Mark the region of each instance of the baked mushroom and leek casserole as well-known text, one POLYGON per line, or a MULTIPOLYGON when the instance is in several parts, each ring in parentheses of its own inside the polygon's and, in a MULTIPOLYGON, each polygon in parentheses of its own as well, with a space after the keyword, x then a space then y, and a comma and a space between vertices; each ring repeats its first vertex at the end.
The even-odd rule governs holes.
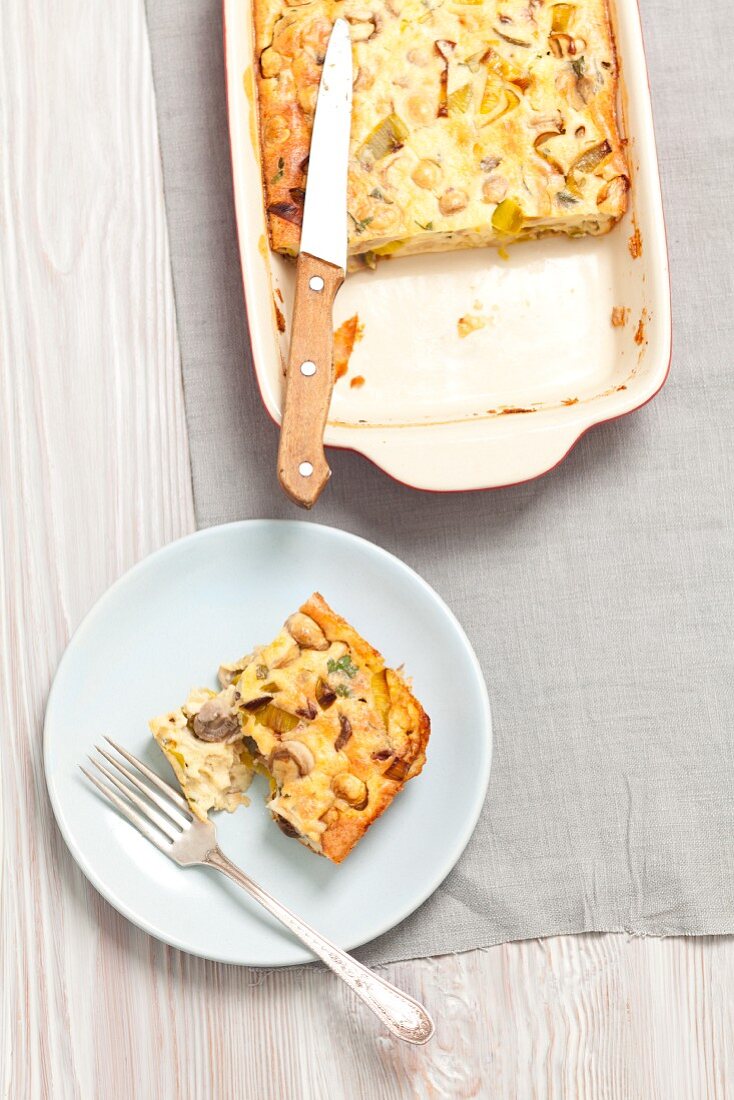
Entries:
POLYGON ((171 765, 194 814, 204 820, 211 809, 231 810, 248 801, 246 792, 255 770, 266 773, 270 783, 269 809, 281 830, 336 863, 341 862, 410 778, 422 771, 431 722, 400 672, 386 667, 383 657, 316 593, 290 618, 272 643, 219 670, 220 691, 194 689, 181 707, 150 722, 152 733, 171 765))
POLYGON ((630 180, 616 119, 617 63, 606 0, 559 3, 539 0, 254 0, 260 143, 268 224, 273 250, 294 256, 298 250, 314 108, 326 46, 334 19, 343 15, 351 25, 355 71, 348 197, 350 253, 372 264, 375 258, 502 243, 556 232, 572 236, 606 233, 625 211, 630 180))

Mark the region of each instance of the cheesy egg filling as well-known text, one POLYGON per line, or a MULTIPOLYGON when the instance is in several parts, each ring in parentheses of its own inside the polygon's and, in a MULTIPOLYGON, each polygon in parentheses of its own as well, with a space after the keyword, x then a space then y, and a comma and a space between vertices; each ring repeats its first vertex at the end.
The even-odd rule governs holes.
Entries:
POLYGON ((606 233, 626 209, 629 175, 616 119, 617 63, 606 0, 559 3, 536 0, 255 0, 256 66, 264 191, 272 248, 294 256, 298 250, 315 102, 327 43, 334 20, 340 15, 350 21, 355 73, 349 174, 348 207, 350 253, 372 263, 379 257, 495 244, 552 233, 574 235, 606 233))

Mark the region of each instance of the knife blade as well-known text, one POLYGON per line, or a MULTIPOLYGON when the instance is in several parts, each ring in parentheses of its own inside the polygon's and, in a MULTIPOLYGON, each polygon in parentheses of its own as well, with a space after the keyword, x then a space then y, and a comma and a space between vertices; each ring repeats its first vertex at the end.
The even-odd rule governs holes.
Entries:
POLYGON ((327 47, 317 99, 310 151, 300 249, 345 270, 347 259, 347 175, 352 103, 352 54, 348 22, 342 18, 335 22, 327 47))
POLYGON ((298 504, 309 509, 315 503, 331 474, 324 452, 323 437, 334 382, 332 309, 334 298, 345 277, 348 241, 347 214, 347 184, 351 119, 353 66, 349 26, 345 19, 337 19, 332 30, 324 61, 316 105, 309 157, 300 251, 296 267, 296 284, 278 460, 278 476, 284 491, 298 504))

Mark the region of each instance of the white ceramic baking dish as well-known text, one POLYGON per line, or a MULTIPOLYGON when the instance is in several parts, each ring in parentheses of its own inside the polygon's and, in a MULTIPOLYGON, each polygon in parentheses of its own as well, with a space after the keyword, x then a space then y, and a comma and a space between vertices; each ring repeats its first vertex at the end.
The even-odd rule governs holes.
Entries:
MULTIPOLYGON (((613 17, 620 66, 622 118, 632 175, 631 205, 622 222, 606 237, 577 239, 548 238, 509 247, 505 259, 495 247, 382 261, 375 270, 349 275, 336 301, 335 325, 357 314, 364 334, 353 350, 347 375, 336 383, 325 439, 327 444, 361 452, 395 478, 418 488, 443 491, 499 487, 535 477, 554 467, 589 427, 639 408, 656 394, 668 376, 671 342, 669 274, 651 107, 637 0, 616 0, 613 17), (481 318, 484 326, 461 338, 456 322, 467 314, 481 318), (625 324, 612 325, 614 309, 624 311, 625 324), (356 376, 365 379, 357 388, 349 384, 356 376)), ((226 65, 235 200, 245 296, 257 379, 269 414, 280 421, 295 267, 268 249, 257 144, 251 0, 224 0, 226 65)))

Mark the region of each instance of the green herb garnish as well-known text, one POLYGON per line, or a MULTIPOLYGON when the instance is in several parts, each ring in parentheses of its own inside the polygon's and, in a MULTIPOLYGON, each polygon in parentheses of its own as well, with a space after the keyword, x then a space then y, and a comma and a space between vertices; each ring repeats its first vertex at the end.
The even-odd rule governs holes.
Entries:
POLYGON ((585 58, 583 55, 572 62, 572 67, 577 77, 581 78, 585 74, 586 68, 585 58))
POLYGON ((256 678, 259 680, 264 680, 268 678, 269 672, 268 667, 263 664, 258 664, 255 671, 256 673, 256 678))
POLYGON ((566 190, 561 190, 556 195, 556 201, 562 206, 570 206, 576 204, 579 200, 566 190))
POLYGON ((371 215, 362 220, 357 219, 352 213, 348 211, 349 216, 352 220, 358 233, 363 233, 372 221, 373 219, 371 215))
POLYGON ((346 685, 340 684, 334 688, 337 695, 341 697, 350 697, 351 693, 350 689, 346 685))
POLYGON ((427 223, 423 224, 416 220, 415 219, 415 224, 420 228, 425 231, 433 231, 433 221, 428 221, 427 223))
POLYGON ((340 672, 346 674, 351 680, 359 671, 348 653, 337 660, 329 659, 327 663, 327 668, 329 673, 336 673, 340 672))
POLYGON ((271 184, 275 184, 280 181, 283 177, 284 173, 285 162, 283 157, 279 157, 277 164, 277 170, 271 180, 271 184))

